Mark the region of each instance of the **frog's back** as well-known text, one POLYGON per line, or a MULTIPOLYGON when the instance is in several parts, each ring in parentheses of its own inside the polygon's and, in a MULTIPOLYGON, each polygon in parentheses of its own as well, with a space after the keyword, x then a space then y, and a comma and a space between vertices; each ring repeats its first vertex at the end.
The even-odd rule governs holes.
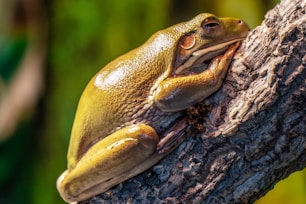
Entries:
MULTIPOLYGON (((72 131, 70 145, 68 155, 70 166, 74 166, 81 156, 95 143, 121 127, 143 121, 155 128, 163 121, 166 121, 169 114, 162 112, 154 107, 153 99, 152 95, 157 87, 158 83, 168 76, 170 71, 169 66, 171 65, 173 56, 169 57, 169 52, 171 56, 175 48, 173 45, 175 40, 171 39, 172 33, 163 32, 159 32, 154 35, 142 46, 133 50, 111 62, 96 74, 89 83, 83 93, 79 103, 72 131)), ((173 28, 170 32, 174 32, 173 28)))
MULTIPOLYGON (((70 161, 72 167, 86 151, 91 146, 99 140, 105 137, 113 132, 117 129, 128 124, 135 123, 142 118, 136 117, 138 112, 139 113, 143 112, 143 108, 145 107, 149 108, 152 104, 149 96, 153 85, 160 75, 158 68, 155 73, 145 73, 149 72, 148 67, 139 67, 140 59, 132 60, 128 59, 127 56, 123 56, 109 64, 94 76, 87 86, 82 95, 79 102, 72 131, 70 145, 68 154, 68 158, 74 158, 75 161, 70 161)), ((145 65, 150 66, 152 62, 148 61, 145 65)))

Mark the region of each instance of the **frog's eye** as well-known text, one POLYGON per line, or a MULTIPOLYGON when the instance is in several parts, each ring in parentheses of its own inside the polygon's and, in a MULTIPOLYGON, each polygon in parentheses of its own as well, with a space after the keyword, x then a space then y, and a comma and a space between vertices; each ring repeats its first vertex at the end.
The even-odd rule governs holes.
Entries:
POLYGON ((196 38, 195 38, 194 34, 189 34, 185 36, 181 39, 180 44, 181 48, 188 50, 189 49, 193 48, 196 42, 196 38))
POLYGON ((212 18, 208 18, 203 21, 201 26, 202 26, 203 29, 208 33, 212 32, 220 26, 220 25, 219 21, 215 18, 211 17, 212 18))

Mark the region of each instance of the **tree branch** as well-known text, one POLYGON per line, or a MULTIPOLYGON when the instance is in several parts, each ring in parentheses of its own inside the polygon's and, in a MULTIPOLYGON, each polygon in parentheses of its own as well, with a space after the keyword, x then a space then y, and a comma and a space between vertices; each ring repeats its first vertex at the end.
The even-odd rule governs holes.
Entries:
POLYGON ((79 203, 164 203, 168 202, 175 203, 189 202, 196 203, 251 203, 266 193, 280 180, 286 177, 295 171, 303 169, 306 165, 306 102, 306 58, 305 54, 306 48, 306 17, 305 12, 306 2, 302 0, 284 0, 268 13, 262 25, 253 30, 237 52, 223 87, 215 94, 205 101, 205 105, 210 104, 212 110, 201 118, 204 123, 205 131, 198 135, 188 133, 187 139, 173 152, 152 168, 141 174, 119 185, 105 193, 79 203))

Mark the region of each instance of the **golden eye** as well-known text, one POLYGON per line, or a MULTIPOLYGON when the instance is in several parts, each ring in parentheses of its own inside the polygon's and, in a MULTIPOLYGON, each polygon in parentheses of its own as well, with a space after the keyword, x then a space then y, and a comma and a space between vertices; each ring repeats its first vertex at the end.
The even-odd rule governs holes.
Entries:
POLYGON ((202 24, 202 28, 205 30, 207 31, 205 32, 209 32, 215 29, 220 25, 218 20, 214 18, 208 18, 204 20, 202 24))

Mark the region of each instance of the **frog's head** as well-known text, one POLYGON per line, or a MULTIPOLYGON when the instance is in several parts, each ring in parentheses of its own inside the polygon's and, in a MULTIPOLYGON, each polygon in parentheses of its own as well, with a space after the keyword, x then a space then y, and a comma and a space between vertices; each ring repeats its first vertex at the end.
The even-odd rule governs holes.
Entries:
POLYGON ((165 30, 170 33, 176 42, 176 45, 174 49, 173 64, 172 70, 174 75, 183 74, 186 72, 197 72, 197 67, 201 67, 203 70, 203 62, 207 61, 224 52, 229 46, 229 45, 242 40, 246 37, 250 29, 244 21, 234 18, 219 18, 211 14, 204 13, 197 16, 191 20, 183 23, 177 24, 165 30))

